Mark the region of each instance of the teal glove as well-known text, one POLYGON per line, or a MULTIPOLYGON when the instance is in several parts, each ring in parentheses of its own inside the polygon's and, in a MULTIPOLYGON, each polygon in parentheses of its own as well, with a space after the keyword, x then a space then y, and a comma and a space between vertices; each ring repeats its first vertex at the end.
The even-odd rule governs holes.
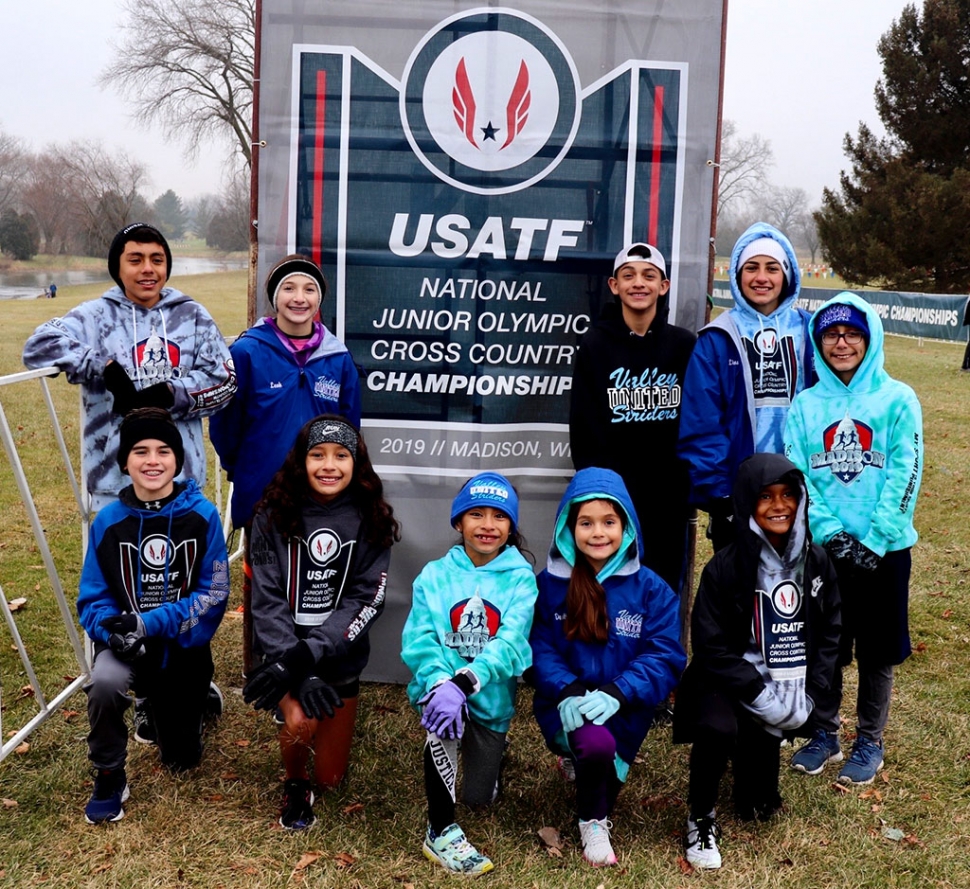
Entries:
POLYGON ((579 702, 579 712, 589 721, 596 725, 602 725, 620 709, 620 701, 606 692, 599 690, 588 692, 579 702))
POLYGON ((568 734, 576 730, 582 726, 584 720, 579 708, 580 703, 584 698, 577 696, 572 696, 566 698, 558 704, 558 708, 564 731, 568 734))

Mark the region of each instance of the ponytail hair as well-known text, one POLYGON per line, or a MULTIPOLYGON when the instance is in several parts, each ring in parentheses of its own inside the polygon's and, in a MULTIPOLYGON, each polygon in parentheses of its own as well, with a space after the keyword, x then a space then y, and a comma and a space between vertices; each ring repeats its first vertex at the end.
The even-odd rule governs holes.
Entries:
MULTIPOLYGON (((592 566, 585 555, 577 549, 567 591, 564 629, 567 640, 604 643, 608 640, 609 624, 605 589, 598 581, 592 566)), ((579 511, 585 501, 571 503, 567 519, 567 525, 574 537, 579 511)), ((616 503, 616 513, 625 521, 625 511, 616 503)))

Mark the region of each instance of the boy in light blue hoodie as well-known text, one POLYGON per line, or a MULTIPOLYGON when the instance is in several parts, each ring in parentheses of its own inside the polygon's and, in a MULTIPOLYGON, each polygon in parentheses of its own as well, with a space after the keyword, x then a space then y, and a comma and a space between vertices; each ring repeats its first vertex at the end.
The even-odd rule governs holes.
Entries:
POLYGON ((701 330, 685 376, 677 455, 688 464, 691 485, 690 504, 710 514, 709 534, 716 552, 735 539, 731 498, 732 484, 741 462, 753 453, 782 453, 785 420, 794 396, 813 383, 812 353, 807 331, 809 313, 795 306, 800 290, 800 273, 793 247, 783 233, 768 224, 758 222, 746 229, 732 250, 729 275, 734 306, 701 330))
MULTIPOLYGON (((835 561, 843 605, 843 627, 839 665, 850 664, 854 653, 858 663, 857 734, 851 753, 837 779, 843 784, 869 784, 883 765, 883 732, 887 723, 893 682, 893 667, 906 659, 911 651, 908 624, 908 606, 911 548, 918 538, 912 520, 924 462, 921 407, 912 388, 890 377, 884 368, 883 329, 878 315, 862 298, 844 291, 822 306, 812 318, 810 328, 817 357, 818 383, 795 398, 785 431, 786 455, 804 472, 809 495, 809 520, 813 537, 824 545, 835 561)), ((832 694, 816 701, 811 740, 792 757, 792 768, 813 775, 820 774, 827 763, 843 760, 838 734, 842 686, 841 668, 836 673, 832 694)))

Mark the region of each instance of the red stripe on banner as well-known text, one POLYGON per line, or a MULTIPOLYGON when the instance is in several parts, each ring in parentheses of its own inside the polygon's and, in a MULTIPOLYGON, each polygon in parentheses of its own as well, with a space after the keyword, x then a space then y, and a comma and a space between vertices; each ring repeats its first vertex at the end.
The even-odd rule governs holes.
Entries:
POLYGON ((662 151, 664 87, 658 85, 654 92, 653 137, 653 148, 651 162, 651 171, 650 202, 647 241, 653 245, 657 244, 659 220, 661 166, 662 151))
POLYGON ((318 71, 316 81, 316 110, 314 134, 313 167, 313 194, 312 209, 313 215, 311 251, 313 259, 319 266, 322 259, 322 229, 324 202, 324 150, 326 87, 326 71, 318 71))

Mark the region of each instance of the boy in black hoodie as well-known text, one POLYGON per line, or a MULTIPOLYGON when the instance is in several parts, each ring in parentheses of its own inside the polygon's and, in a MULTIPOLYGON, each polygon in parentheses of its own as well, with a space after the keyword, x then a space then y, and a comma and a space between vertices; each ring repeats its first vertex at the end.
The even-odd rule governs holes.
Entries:
POLYGON ((696 868, 719 869, 722 860, 716 842, 720 834, 715 811, 719 784, 729 759, 733 760, 734 806, 739 819, 766 821, 782 807, 779 787, 779 748, 783 737, 805 724, 817 700, 830 693, 835 673, 841 627, 841 610, 835 570, 825 550, 811 541, 807 517, 808 496, 802 473, 783 456, 760 452, 741 462, 732 491, 736 540, 716 553, 702 573, 691 621, 692 658, 678 690, 673 737, 675 743, 691 743, 686 858, 696 868))
POLYGON ((615 299, 581 341, 573 375, 570 412, 570 439, 572 458, 576 470, 594 466, 612 469, 623 478, 641 525, 644 548, 643 563, 657 573, 677 592, 682 592, 687 535, 689 485, 686 467, 676 457, 683 379, 696 337, 690 331, 667 323, 669 282, 664 257, 654 246, 636 242, 624 248, 615 259, 609 285, 615 299))

